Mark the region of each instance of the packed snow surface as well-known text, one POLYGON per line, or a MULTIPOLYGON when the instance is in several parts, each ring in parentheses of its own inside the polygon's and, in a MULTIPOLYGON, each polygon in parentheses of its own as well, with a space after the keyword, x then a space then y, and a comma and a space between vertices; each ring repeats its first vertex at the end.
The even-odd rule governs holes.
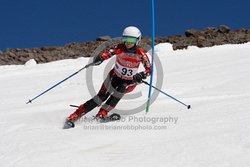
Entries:
POLYGON ((162 71, 155 72, 154 82, 163 77, 162 90, 187 104, 192 104, 192 109, 188 110, 183 105, 160 93, 147 115, 144 110, 138 113, 128 116, 125 112, 141 105, 147 101, 148 86, 143 84, 137 86, 133 93, 139 95, 129 101, 129 94, 117 105, 118 112, 124 116, 123 121, 101 124, 91 120, 98 111, 98 107, 85 116, 88 121, 79 121, 74 129, 62 130, 64 119, 76 109, 68 106, 71 104, 79 105, 92 97, 86 82, 90 82, 97 92, 106 74, 114 60, 105 61, 102 65, 93 67, 93 82, 86 74, 86 69, 35 100, 30 104, 26 104, 26 102, 63 79, 80 69, 89 62, 89 58, 81 58, 73 60, 65 60, 42 64, 38 64, 32 60, 23 65, 0 66, 0 102, 1 106, 0 113, 0 167, 7 167, 84 167, 141 167, 168 167, 246 167, 250 167, 250 43, 235 45, 225 45, 206 48, 189 47, 188 49, 174 51, 169 43, 156 45, 155 52, 156 59, 160 60, 155 66, 162 66, 162 71))

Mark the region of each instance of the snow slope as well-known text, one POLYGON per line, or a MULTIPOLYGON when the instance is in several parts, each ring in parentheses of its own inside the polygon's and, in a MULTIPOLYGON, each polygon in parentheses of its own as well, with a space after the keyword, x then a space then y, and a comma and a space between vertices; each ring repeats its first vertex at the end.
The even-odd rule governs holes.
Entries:
MULTIPOLYGON (((158 73, 158 78, 163 77, 163 90, 188 104, 192 104, 192 109, 188 110, 178 103, 161 94, 150 108, 150 112, 146 115, 144 111, 131 116, 125 117, 125 121, 100 124, 93 122, 79 122, 74 129, 66 130, 61 129, 64 119, 75 110, 68 104, 79 104, 91 98, 86 85, 89 80, 86 76, 86 71, 83 71, 33 102, 32 104, 24 104, 31 98, 78 70, 88 63, 89 58, 81 58, 74 60, 66 60, 37 65, 31 61, 25 65, 13 66, 0 66, 0 94, 0 102, 1 106, 0 113, 0 167, 11 167, 52 167, 75 166, 88 167, 105 166, 126 167, 130 166, 143 167, 159 166, 184 167, 218 167, 229 166, 250 167, 250 47, 250 43, 238 45, 227 45, 204 48, 190 47, 186 50, 173 51, 170 44, 159 44, 156 48, 156 52, 162 64, 164 73, 158 73), (117 131, 118 126, 124 128, 117 131), (167 121, 161 123, 161 118, 167 121), (156 119, 156 123, 151 122, 156 119)), ((148 88, 146 85, 139 85, 134 92, 141 92, 141 96, 132 100, 122 100, 118 105, 118 109, 125 109, 140 105, 146 101, 148 88)), ((94 69, 94 77, 93 82, 97 92, 103 80, 103 71, 107 71, 107 61, 94 69)), ((85 117, 90 118, 99 111, 96 109, 85 117)))

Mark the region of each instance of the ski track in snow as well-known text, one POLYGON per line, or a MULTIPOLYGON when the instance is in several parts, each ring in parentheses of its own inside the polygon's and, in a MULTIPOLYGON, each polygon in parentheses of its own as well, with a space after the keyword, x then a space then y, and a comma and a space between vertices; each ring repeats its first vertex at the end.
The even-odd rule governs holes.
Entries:
MULTIPOLYGON (((150 106, 150 111, 146 116, 145 111, 133 115, 137 117, 157 118, 172 117, 178 118, 177 123, 169 122, 165 124, 157 122, 157 125, 166 125, 168 129, 162 130, 93 130, 83 129, 84 125, 103 126, 155 126, 148 122, 131 122, 128 115, 123 122, 110 122, 105 124, 78 122, 75 129, 62 130, 62 125, 66 117, 76 109, 70 108, 69 104, 80 104, 92 97, 85 82, 90 82, 86 75, 86 71, 83 71, 42 96, 30 104, 24 104, 30 99, 78 70, 88 63, 89 58, 81 58, 73 60, 64 60, 38 65, 31 61, 25 65, 0 66, 1 73, 0 78, 1 87, 0 106, 0 119, 0 166, 11 167, 29 167, 82 166, 86 167, 105 166, 119 166, 123 167, 134 166, 149 167, 153 166, 192 167, 210 167, 235 166, 250 167, 250 78, 250 43, 235 45, 227 45, 204 48, 190 47, 186 50, 173 51, 170 44, 164 43, 156 46, 155 51, 162 64, 164 73, 154 73, 163 78, 163 85, 161 89, 188 104, 192 104, 192 109, 188 110, 183 106, 163 95, 159 94, 156 101, 150 106)), ((134 92, 141 92, 142 96, 130 101, 121 100, 117 107, 119 109, 140 105, 146 101, 148 88, 146 85, 139 85, 134 92)), ((104 77, 103 71, 107 71, 106 67, 107 61, 93 69, 94 76, 93 81, 96 92, 100 87, 104 77)), ((95 109, 85 117, 90 118, 97 113, 99 109, 95 109)))

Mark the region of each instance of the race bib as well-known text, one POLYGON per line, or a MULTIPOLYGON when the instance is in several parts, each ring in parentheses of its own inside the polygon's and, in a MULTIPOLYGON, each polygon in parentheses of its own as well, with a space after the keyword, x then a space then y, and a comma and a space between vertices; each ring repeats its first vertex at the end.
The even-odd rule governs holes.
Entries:
POLYGON ((125 67, 121 65, 117 62, 116 61, 115 67, 116 71, 121 75, 126 77, 130 77, 134 76, 137 72, 138 68, 135 68, 125 67))

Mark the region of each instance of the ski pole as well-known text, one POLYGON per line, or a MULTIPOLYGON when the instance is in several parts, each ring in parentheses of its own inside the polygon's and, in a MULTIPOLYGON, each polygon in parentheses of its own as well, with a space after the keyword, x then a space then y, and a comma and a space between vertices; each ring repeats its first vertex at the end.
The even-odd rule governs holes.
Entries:
MULTIPOLYGON (((187 109, 190 109, 191 107, 191 105, 188 105, 184 103, 170 95, 166 93, 154 86, 152 86, 152 87, 165 95, 169 97, 183 105, 187 107, 187 109)), ((143 83, 149 86, 150 84, 147 82, 142 80, 143 83)))
POLYGON ((89 64, 88 64, 74 73, 69 76, 61 81, 57 83, 48 89, 41 93, 35 97, 29 100, 26 104, 28 104, 35 100, 36 99, 49 91, 62 83, 75 75, 84 69, 89 67, 90 66, 94 65, 96 63, 93 62, 89 64))

